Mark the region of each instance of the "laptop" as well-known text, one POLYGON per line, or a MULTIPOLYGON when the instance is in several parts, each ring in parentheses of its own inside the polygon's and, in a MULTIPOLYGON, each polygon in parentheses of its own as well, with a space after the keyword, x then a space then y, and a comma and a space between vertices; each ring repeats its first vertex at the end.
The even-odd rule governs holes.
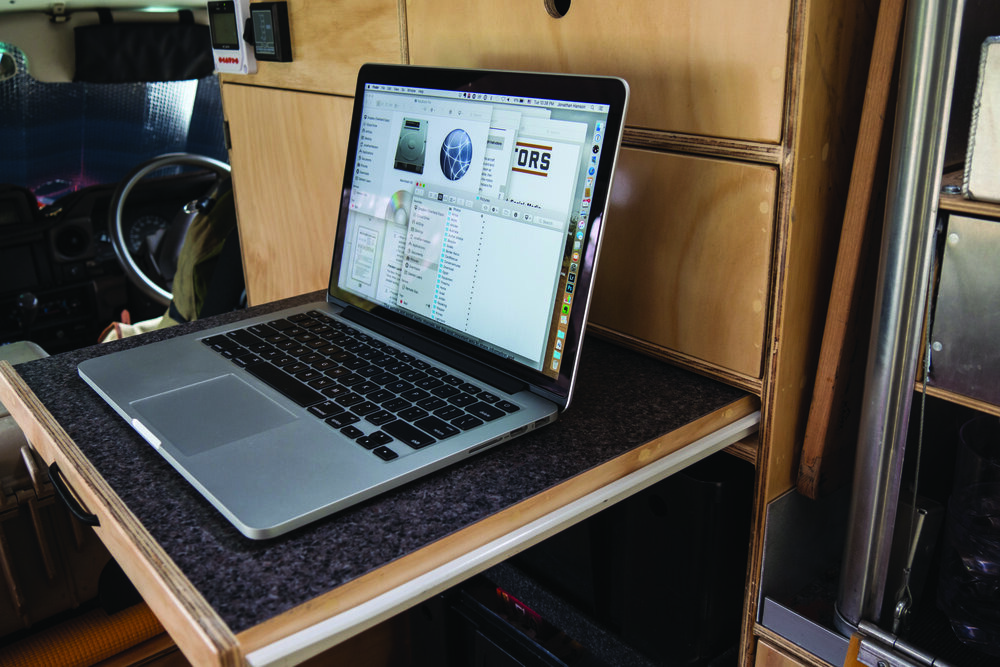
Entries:
POLYGON ((329 287, 325 300, 113 353, 80 363, 78 373, 93 389, 244 535, 257 540, 277 536, 553 422, 570 405, 628 97, 628 84, 619 78, 370 64, 359 70, 349 142, 339 214, 329 287))

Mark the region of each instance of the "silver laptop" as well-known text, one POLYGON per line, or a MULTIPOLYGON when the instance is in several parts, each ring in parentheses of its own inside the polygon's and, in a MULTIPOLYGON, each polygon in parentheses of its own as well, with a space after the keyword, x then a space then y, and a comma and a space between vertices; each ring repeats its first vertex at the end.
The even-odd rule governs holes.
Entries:
POLYGON ((181 474, 242 533, 255 540, 279 535, 551 422, 570 404, 628 96, 627 83, 615 78, 365 64, 358 78, 329 290, 323 301, 110 354, 80 363, 79 374, 181 474))

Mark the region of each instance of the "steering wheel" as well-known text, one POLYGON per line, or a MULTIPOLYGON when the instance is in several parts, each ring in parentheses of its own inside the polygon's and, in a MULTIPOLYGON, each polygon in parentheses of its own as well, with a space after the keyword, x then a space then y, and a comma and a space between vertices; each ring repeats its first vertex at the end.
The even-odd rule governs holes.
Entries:
MULTIPOLYGON (((181 152, 164 154, 153 158, 139 165, 126 175, 116 188, 109 206, 108 224, 115 253, 128 279, 146 295, 155 302, 168 306, 172 299, 172 293, 159 285, 142 269, 131 254, 123 222, 123 212, 127 198, 139 181, 147 175, 164 167, 185 165, 203 168, 215 172, 217 182, 230 174, 230 166, 223 162, 204 156, 181 152)), ((179 235, 175 245, 179 250, 188 226, 197 212, 197 201, 187 204, 178 214, 171 226, 170 230, 179 235)))

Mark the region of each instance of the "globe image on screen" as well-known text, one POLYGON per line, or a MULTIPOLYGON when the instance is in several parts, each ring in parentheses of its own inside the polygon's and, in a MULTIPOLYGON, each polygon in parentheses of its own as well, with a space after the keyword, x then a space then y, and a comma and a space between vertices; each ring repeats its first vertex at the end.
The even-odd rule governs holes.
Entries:
POLYGON ((459 128, 451 131, 446 137, 442 145, 440 156, 440 162, 442 171, 449 180, 455 181, 461 179, 471 166, 472 156, 472 142, 468 133, 464 130, 459 128))

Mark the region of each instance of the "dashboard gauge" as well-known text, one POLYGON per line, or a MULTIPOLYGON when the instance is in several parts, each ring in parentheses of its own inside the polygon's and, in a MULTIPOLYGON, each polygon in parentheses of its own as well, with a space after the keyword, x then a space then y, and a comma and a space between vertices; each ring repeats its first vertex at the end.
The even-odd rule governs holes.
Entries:
POLYGON ((143 241, 147 240, 148 237, 157 235, 167 228, 169 221, 162 217, 155 215, 144 215, 132 222, 128 230, 128 242, 130 252, 134 254, 138 252, 142 246, 143 241))

